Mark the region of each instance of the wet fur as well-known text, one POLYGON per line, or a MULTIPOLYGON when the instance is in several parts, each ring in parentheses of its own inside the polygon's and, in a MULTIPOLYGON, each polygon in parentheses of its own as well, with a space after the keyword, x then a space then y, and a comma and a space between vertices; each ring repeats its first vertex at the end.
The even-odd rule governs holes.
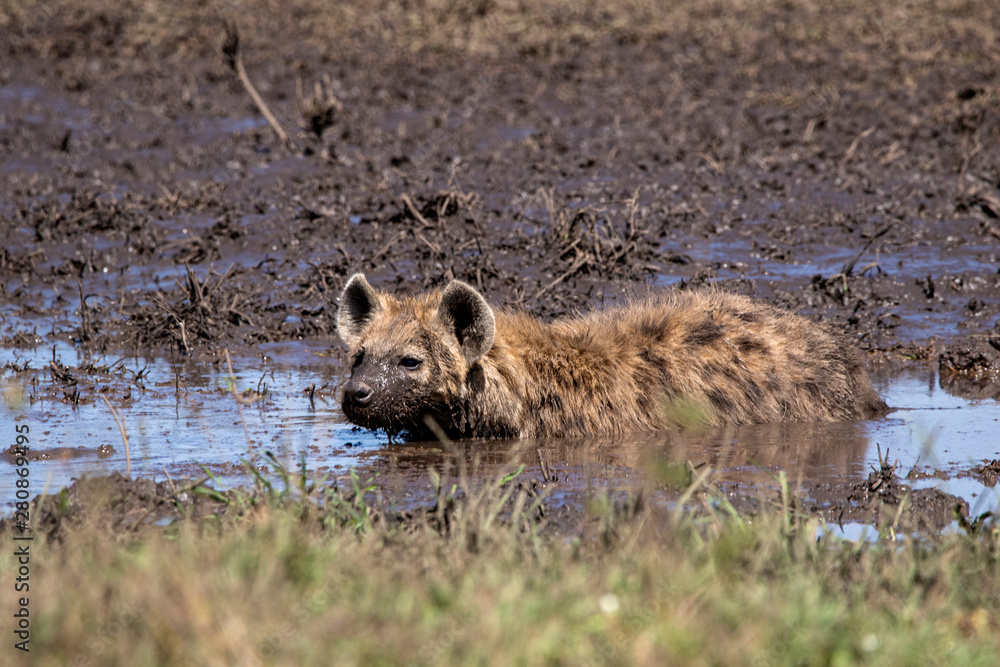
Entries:
POLYGON ((359 275, 351 279, 342 299, 337 326, 356 363, 345 391, 344 409, 351 421, 370 428, 423 434, 428 416, 452 437, 528 437, 609 434, 654 430, 697 422, 708 424, 836 421, 872 418, 885 412, 886 406, 874 391, 853 347, 841 336, 820 325, 756 299, 712 290, 663 293, 616 308, 544 324, 522 312, 491 309, 474 289, 456 280, 445 289, 411 297, 400 297, 376 291, 359 275), (359 386, 373 390, 364 407, 347 396, 359 386), (401 358, 419 358, 422 362, 417 370, 400 369, 401 358))

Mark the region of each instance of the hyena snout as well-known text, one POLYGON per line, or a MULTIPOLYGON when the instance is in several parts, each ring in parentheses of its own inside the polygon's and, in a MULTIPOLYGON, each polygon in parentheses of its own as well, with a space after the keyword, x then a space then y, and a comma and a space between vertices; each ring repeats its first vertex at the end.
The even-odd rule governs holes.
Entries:
POLYGON ((382 401, 378 392, 371 384, 362 380, 352 379, 344 386, 341 403, 342 410, 349 420, 356 424, 371 428, 379 428, 382 424, 382 401))
POLYGON ((352 381, 345 386, 343 402, 345 406, 360 407, 364 407, 370 403, 374 394, 372 387, 363 381, 352 381))
POLYGON ((383 360, 366 355, 354 369, 348 382, 343 386, 342 409, 351 422, 370 428, 385 428, 389 430, 403 428, 408 416, 400 406, 406 403, 405 398, 414 394, 413 382, 404 376, 403 372, 394 368, 383 360))

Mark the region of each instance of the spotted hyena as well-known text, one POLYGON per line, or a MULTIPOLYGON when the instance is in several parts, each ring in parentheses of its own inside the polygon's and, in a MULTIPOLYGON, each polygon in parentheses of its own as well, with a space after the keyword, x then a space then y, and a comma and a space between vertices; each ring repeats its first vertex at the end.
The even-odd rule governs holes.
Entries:
POLYGON ((874 391, 854 349, 842 337, 823 326, 758 300, 716 290, 668 292, 625 305, 544 324, 522 312, 492 308, 477 290, 457 279, 442 289, 413 297, 399 297, 373 289, 362 274, 355 274, 344 288, 337 318, 338 332, 348 347, 353 366, 341 403, 347 418, 359 425, 395 434, 405 430, 415 437, 442 430, 452 437, 530 437, 625 433, 698 423, 711 424, 857 420, 881 415, 887 407, 874 391))

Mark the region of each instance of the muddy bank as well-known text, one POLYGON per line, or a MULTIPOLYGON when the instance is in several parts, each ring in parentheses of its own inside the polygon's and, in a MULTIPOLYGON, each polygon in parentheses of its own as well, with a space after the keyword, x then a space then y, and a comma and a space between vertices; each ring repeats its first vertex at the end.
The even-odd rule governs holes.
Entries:
MULTIPOLYGON (((727 513, 727 506, 750 518, 763 512, 787 511, 794 522, 814 515, 832 526, 867 525, 890 534, 931 536, 953 525, 972 533, 991 520, 991 511, 971 516, 967 501, 936 489, 911 489, 900 480, 891 466, 883 466, 861 484, 832 483, 810 484, 794 493, 770 492, 763 486, 741 488, 713 475, 706 478, 690 463, 661 466, 646 481, 603 485, 588 478, 585 488, 574 473, 561 476, 540 457, 540 466, 525 467, 506 464, 498 475, 492 465, 483 470, 481 461, 451 461, 461 474, 445 465, 445 474, 423 485, 408 484, 408 493, 387 497, 372 477, 352 476, 330 483, 300 485, 294 474, 273 475, 274 469, 263 467, 262 483, 234 489, 217 488, 209 476, 160 480, 125 477, 119 473, 79 479, 52 496, 36 497, 27 509, 34 537, 59 541, 70 531, 95 526, 109 534, 127 535, 153 529, 176 529, 186 521, 202 526, 248 518, 278 506, 299 505, 303 521, 343 525, 364 516, 365 522, 411 528, 427 525, 446 535, 453 515, 465 505, 485 497, 504 504, 499 520, 521 503, 527 506, 538 533, 589 540, 599 537, 604 521, 619 526, 644 515, 666 522, 682 513, 698 516, 727 513)), ((0 533, 18 530, 13 518, 0 518, 0 533)))
POLYGON ((500 35, 515 19, 501 6, 464 19, 470 32, 460 39, 453 15, 432 3, 424 18, 438 20, 421 41, 387 10, 334 31, 342 40, 323 39, 335 20, 308 2, 293 3, 301 22, 261 6, 238 22, 247 71, 291 138, 286 146, 263 120, 222 55, 226 9, 185 3, 164 12, 177 23, 164 25, 139 6, 94 3, 4 9, 0 139, 5 151, 0 199, 3 342, 20 347, 68 340, 94 352, 167 350, 189 355, 224 346, 332 335, 336 295, 349 273, 364 271, 381 284, 416 290, 459 276, 484 290, 493 299, 549 318, 663 285, 717 282, 838 324, 880 359, 936 362, 976 393, 996 385, 1000 303, 1000 125, 997 32, 983 29, 997 10, 990 2, 974 3, 938 26, 936 8, 928 5, 870 35, 858 27, 888 11, 867 5, 854 16, 751 4, 737 10, 681 8, 675 15, 620 16, 616 29, 602 30, 597 16, 571 12, 564 27, 547 21, 500 49, 500 35), (737 23, 727 42, 710 41, 737 23))

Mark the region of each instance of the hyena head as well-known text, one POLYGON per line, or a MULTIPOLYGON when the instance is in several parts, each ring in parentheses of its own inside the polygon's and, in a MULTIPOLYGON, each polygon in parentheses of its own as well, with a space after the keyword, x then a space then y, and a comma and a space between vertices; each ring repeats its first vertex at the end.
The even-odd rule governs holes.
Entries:
POLYGON ((469 285, 456 280, 443 289, 416 297, 398 297, 373 289, 362 274, 354 274, 344 288, 337 317, 338 333, 348 347, 352 366, 351 376, 344 389, 342 408, 349 421, 367 428, 386 430, 391 436, 399 432, 426 433, 428 417, 446 430, 454 428, 467 376, 494 344, 495 322, 493 312, 483 297, 469 285))

